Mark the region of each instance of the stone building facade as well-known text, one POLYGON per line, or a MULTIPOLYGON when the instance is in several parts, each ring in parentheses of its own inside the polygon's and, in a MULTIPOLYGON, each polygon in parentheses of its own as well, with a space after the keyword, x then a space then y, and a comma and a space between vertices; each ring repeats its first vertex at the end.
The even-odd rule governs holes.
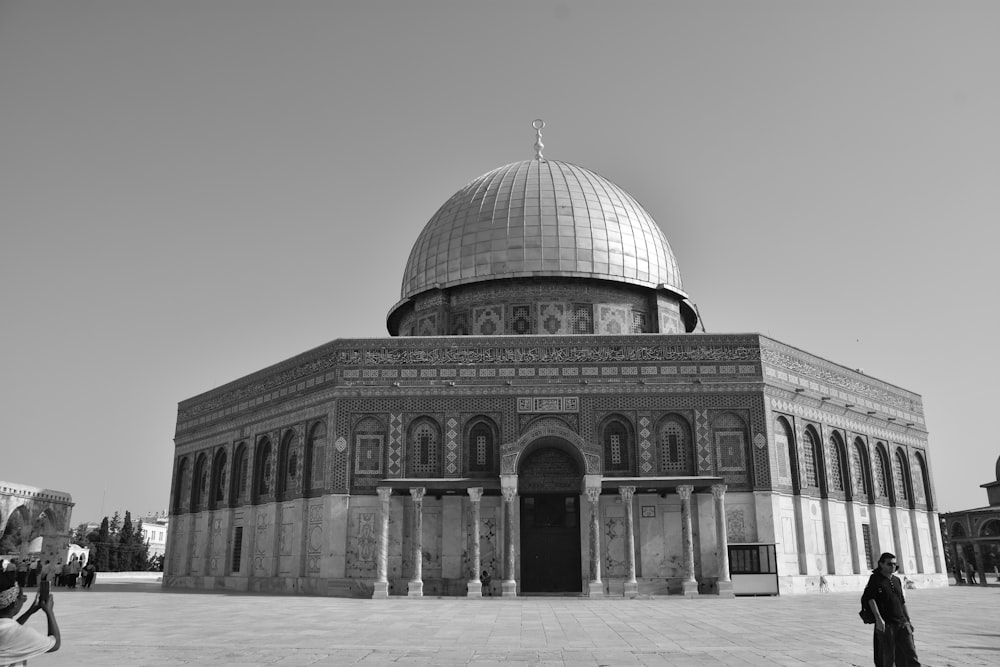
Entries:
POLYGON ((951 566, 958 582, 986 585, 991 581, 1000 584, 1000 457, 996 464, 996 480, 981 485, 987 492, 988 506, 941 514, 941 519, 946 547, 949 551, 951 566), (973 577, 969 576, 970 571, 974 573, 973 577))
POLYGON ((59 491, 16 483, 0 481, 0 535, 4 538, 4 544, 13 546, 11 550, 0 551, 0 555, 21 557, 38 556, 44 562, 65 562, 69 546, 69 529, 73 505, 71 494, 59 491))
POLYGON ((582 167, 542 158, 507 165, 477 178, 447 201, 420 233, 405 270, 400 301, 391 308, 387 323, 391 338, 336 340, 179 404, 164 586, 276 591, 353 596, 481 595, 485 570, 492 593, 573 592, 593 596, 642 594, 733 595, 729 546, 774 544, 780 592, 862 587, 879 551, 895 551, 904 570, 923 586, 946 584, 920 396, 757 334, 695 334, 699 315, 681 285, 675 258, 661 230, 643 208, 615 184, 582 167))

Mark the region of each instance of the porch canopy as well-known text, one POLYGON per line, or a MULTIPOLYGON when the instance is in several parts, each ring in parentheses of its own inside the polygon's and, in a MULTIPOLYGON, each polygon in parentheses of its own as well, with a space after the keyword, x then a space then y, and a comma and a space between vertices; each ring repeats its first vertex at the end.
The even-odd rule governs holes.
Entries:
POLYGON ((377 486, 391 488, 394 493, 408 494, 410 488, 424 488, 429 495, 449 495, 466 494, 469 488, 482 488, 486 495, 499 495, 501 486, 499 477, 490 477, 488 478, 396 478, 380 480, 377 486))
POLYGON ((602 492, 617 492, 620 487, 634 487, 636 493, 658 493, 665 496, 668 492, 676 492, 676 487, 684 485, 693 486, 695 491, 708 489, 715 485, 725 483, 724 478, 712 476, 658 476, 656 477, 604 477, 601 482, 602 492))

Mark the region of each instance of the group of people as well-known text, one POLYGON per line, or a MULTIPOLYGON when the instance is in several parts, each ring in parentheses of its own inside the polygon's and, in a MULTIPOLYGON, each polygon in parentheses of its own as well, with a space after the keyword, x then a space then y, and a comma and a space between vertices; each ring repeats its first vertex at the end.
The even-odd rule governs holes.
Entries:
POLYGON ((31 559, 27 558, 15 559, 5 562, 3 571, 13 574, 20 588, 36 588, 41 581, 48 581, 53 586, 74 589, 79 585, 83 588, 90 588, 95 581, 97 569, 93 563, 73 555, 65 564, 61 560, 54 563, 47 561, 43 562, 40 558, 31 559))

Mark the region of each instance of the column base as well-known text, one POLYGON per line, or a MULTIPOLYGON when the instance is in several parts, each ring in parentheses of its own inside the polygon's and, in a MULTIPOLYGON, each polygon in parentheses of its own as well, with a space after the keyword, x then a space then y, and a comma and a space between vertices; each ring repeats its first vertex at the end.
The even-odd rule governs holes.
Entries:
POLYGON ((423 597, 423 581, 409 581, 408 584, 408 597, 423 597))
POLYGON ((592 581, 588 583, 588 592, 590 597, 603 597, 605 593, 603 583, 599 581, 592 581))
POLYGON ((517 597, 517 585, 515 580, 507 580, 502 582, 502 597, 517 597))
POLYGON ((482 581, 469 581, 467 584, 467 597, 472 598, 482 598, 482 581))
POLYGON ((376 581, 373 585, 373 592, 372 599, 387 599, 389 596, 389 586, 388 582, 382 582, 376 581))
POLYGON ((624 585, 624 597, 629 598, 634 598, 638 596, 638 582, 630 582, 626 581, 624 585))
POLYGON ((717 583, 718 593, 719 597, 728 598, 735 598, 732 581, 719 581, 717 583))
POLYGON ((683 581, 682 584, 682 593, 684 597, 695 597, 699 596, 698 585, 697 581, 683 581))

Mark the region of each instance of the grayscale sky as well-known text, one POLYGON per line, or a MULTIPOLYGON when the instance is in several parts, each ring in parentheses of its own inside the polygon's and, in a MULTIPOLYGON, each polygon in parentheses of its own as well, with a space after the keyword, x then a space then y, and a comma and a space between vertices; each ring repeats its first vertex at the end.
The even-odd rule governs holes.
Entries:
POLYGON ((409 249, 434 211, 465 183, 494 167, 533 156, 531 120, 545 118, 545 155, 596 170, 635 196, 663 227, 709 332, 757 332, 922 394, 930 433, 931 467, 943 511, 982 506, 1000 454, 991 386, 997 378, 997 226, 1000 209, 1000 2, 397 2, 0 0, 0 479, 68 491, 75 498, 74 524, 127 508, 135 514, 167 509, 177 402, 335 338, 384 336, 386 311, 396 302, 409 249))

